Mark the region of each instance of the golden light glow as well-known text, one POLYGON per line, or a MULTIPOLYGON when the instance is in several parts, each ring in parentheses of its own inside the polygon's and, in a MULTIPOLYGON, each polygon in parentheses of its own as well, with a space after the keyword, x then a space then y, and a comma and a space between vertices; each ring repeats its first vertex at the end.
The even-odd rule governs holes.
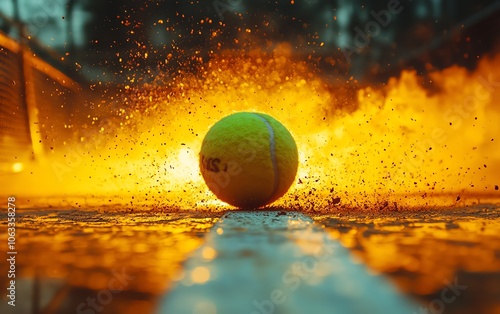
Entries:
POLYGON ((271 54, 258 50, 247 52, 223 52, 214 56, 195 73, 184 73, 172 80, 168 73, 160 74, 153 84, 138 84, 133 77, 128 89, 124 90, 123 105, 102 104, 102 112, 90 115, 85 123, 87 128, 97 125, 98 134, 77 134, 82 141, 76 146, 67 145, 54 153, 43 167, 37 169, 22 183, 11 185, 21 189, 27 181, 43 181, 33 193, 43 195, 61 194, 76 195, 121 195, 112 198, 112 202, 161 204, 182 208, 224 207, 205 186, 198 169, 198 154, 203 137, 211 126, 221 118, 237 111, 260 111, 272 115, 290 130, 298 145, 300 165, 296 182, 288 194, 275 204, 298 209, 331 209, 337 206, 396 208, 407 206, 442 204, 453 205, 499 195, 500 150, 498 146, 500 130, 499 85, 500 56, 482 59, 474 72, 456 66, 432 72, 425 78, 412 71, 405 71, 383 84, 357 87, 355 80, 331 84, 316 73, 312 65, 295 59, 288 45, 279 45, 271 54), (423 87, 423 80, 428 80, 432 90, 423 87))
POLYGON ((24 168, 23 164, 19 162, 12 164, 12 171, 18 173, 16 172, 21 172, 24 168))
POLYGON ((197 267, 192 271, 191 276, 191 280, 195 283, 199 284, 203 284, 209 280, 211 275, 210 276, 210 272, 207 267, 203 267, 199 266, 201 267, 197 267))
POLYGON ((205 247, 202 252, 202 255, 205 260, 210 261, 216 257, 217 255, 217 251, 214 249, 210 247, 205 247))

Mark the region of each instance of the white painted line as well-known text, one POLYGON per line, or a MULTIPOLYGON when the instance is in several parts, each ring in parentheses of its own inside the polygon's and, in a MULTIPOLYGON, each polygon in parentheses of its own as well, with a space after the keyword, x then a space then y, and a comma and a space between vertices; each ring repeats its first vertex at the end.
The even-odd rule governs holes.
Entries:
POLYGON ((257 211, 253 212, 232 212, 227 214, 215 225, 207 236, 206 241, 185 264, 184 275, 176 284, 171 292, 161 299, 157 313, 167 314, 307 314, 364 313, 379 314, 409 314, 418 313, 417 305, 404 296, 383 277, 369 274, 364 266, 353 261, 348 250, 332 239, 308 217, 302 214, 291 212, 285 213, 257 211))

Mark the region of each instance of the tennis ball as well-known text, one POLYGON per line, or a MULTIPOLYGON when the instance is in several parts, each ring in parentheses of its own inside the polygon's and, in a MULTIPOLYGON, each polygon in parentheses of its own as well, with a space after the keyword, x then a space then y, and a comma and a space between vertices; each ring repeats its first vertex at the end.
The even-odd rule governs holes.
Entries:
POLYGON ((221 200, 231 205, 242 208, 257 208, 271 203, 285 194, 295 179, 298 165, 298 153, 296 143, 287 129, 279 122, 267 114, 248 112, 238 112, 230 115, 222 119, 212 126, 203 140, 199 159, 201 173, 209 189, 221 200))

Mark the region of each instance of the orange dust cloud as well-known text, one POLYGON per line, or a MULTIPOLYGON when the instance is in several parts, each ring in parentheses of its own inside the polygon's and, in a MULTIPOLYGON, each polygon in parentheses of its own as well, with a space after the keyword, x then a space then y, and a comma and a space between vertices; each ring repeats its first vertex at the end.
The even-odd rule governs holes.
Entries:
POLYGON ((158 76, 154 83, 140 84, 135 82, 123 87, 120 100, 102 105, 100 112, 92 111, 74 132, 75 141, 70 141, 40 162, 42 166, 20 176, 23 182, 11 185, 13 192, 48 197, 96 199, 107 202, 132 204, 151 203, 193 209, 225 206, 212 195, 204 183, 198 169, 198 155, 204 135, 213 124, 223 117, 238 111, 257 111, 269 114, 281 122, 290 130, 298 145, 300 165, 296 181, 287 195, 274 204, 291 209, 321 209, 333 210, 344 206, 374 208, 434 204, 432 196, 441 196, 445 201, 438 204, 455 204, 467 195, 478 195, 478 199, 499 195, 500 152, 498 148, 500 129, 500 56, 482 59, 474 72, 455 66, 422 77, 414 71, 404 71, 384 84, 356 88, 351 80, 333 86, 320 76, 311 64, 295 60, 288 45, 280 45, 271 54, 256 50, 250 52, 230 51, 219 53, 201 65, 197 71, 181 73, 175 76, 167 72, 158 76), (24 185, 33 186, 31 191, 18 190, 24 185), (423 81, 432 86, 432 91, 423 87, 423 81), (94 129, 83 136, 81 130, 94 129))

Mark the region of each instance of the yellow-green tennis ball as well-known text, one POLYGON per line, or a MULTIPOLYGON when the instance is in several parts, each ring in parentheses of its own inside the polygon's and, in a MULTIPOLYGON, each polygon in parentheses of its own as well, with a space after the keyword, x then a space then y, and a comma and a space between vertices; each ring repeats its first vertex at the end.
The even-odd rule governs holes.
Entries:
POLYGON ((298 153, 296 143, 287 129, 279 122, 267 114, 248 112, 240 112, 228 116, 217 122, 208 132, 203 141, 200 154, 200 167, 202 175, 209 189, 221 200, 231 205, 242 208, 255 208, 270 204, 285 194, 294 181, 298 165, 298 153))

